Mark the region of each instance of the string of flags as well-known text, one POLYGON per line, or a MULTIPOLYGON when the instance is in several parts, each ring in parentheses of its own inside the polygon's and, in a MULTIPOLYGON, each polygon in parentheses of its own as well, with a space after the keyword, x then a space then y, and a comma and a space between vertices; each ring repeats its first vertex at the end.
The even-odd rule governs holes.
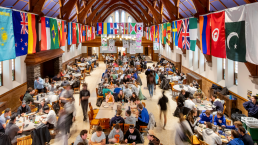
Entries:
POLYGON ((62 20, 46 17, 41 17, 41 18, 37 15, 30 13, 13 10, 12 9, 0 8, 0 61, 9 60, 23 55, 36 53, 37 52, 54 49, 58 49, 66 44, 67 38, 68 35, 68 45, 79 43, 90 40, 95 39, 95 27, 92 27, 76 23, 68 23, 68 31, 67 28, 67 22, 62 20), (39 28, 39 21, 41 22, 41 26, 39 28), (41 44, 39 42, 41 38, 41 44), (38 36, 41 35, 41 37, 38 36))
POLYGON ((249 62, 258 65, 258 45, 257 41, 258 37, 258 17, 253 14, 258 14, 258 3, 255 3, 251 5, 244 5, 232 8, 226 9, 224 11, 216 12, 205 15, 199 16, 199 18, 189 18, 175 21, 161 24, 148 27, 146 27, 145 32, 145 37, 149 40, 154 41, 154 48, 155 50, 159 49, 159 43, 177 46, 180 48, 188 50, 195 51, 197 37, 199 32, 200 48, 203 54, 210 55, 221 58, 227 58, 234 61, 243 62, 249 62), (199 29, 198 26, 198 21, 199 23, 199 29))

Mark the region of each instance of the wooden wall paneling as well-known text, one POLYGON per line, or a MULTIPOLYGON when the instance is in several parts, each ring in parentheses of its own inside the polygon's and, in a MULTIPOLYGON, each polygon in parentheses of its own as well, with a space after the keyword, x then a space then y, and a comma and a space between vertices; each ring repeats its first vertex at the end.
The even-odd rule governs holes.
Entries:
POLYGON ((62 69, 66 69, 67 68, 67 64, 75 62, 75 59, 79 57, 82 57, 82 54, 78 55, 70 59, 65 62, 62 63, 62 69))

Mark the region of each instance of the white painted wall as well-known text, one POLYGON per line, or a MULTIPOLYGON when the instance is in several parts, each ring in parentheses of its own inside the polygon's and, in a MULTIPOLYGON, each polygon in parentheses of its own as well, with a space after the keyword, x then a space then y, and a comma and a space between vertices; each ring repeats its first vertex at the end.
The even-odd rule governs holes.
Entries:
MULTIPOLYGON (((125 23, 128 23, 128 17, 130 16, 132 20, 132 23, 136 23, 136 21, 129 13, 125 12, 125 23)), ((110 21, 109 20, 111 16, 113 19, 113 24, 115 21, 115 12, 114 12, 108 16, 104 22, 109 23, 110 21)), ((121 15, 123 10, 118 10, 119 12, 119 17, 120 17, 119 21, 121 24, 121 18, 122 16, 121 15)))
MULTIPOLYGON (((204 56, 198 47, 196 45, 196 48, 194 52, 189 50, 186 51, 186 55, 182 57, 182 66, 186 67, 193 71, 210 80, 224 87, 228 87, 229 90, 243 97, 243 98, 247 98, 247 90, 251 90, 254 94, 258 93, 258 86, 252 83, 249 77, 250 74, 247 68, 244 63, 238 63, 238 86, 234 85, 234 62, 231 60, 226 59, 226 76, 225 80, 222 80, 222 59, 220 58, 212 57, 212 67, 208 66, 208 65, 204 56), (206 65, 206 69, 204 72, 204 65, 206 65), (198 59, 199 61, 199 69, 198 66, 198 59)), ((168 58, 176 62, 180 61, 177 56, 177 54, 182 54, 182 51, 175 46, 174 45, 174 49, 172 52, 171 50, 167 44, 163 50, 162 45, 160 45, 160 49, 159 53, 168 58)))

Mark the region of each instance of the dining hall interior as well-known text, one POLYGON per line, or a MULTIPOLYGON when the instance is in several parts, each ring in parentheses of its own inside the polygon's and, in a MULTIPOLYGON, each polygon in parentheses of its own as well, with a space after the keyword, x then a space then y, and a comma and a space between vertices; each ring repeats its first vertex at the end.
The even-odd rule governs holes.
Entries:
POLYGON ((256 0, 0 0, 0 145, 103 145, 107 144, 126 145, 252 145, 258 144, 258 46, 256 42, 258 19, 258 4, 256 0))

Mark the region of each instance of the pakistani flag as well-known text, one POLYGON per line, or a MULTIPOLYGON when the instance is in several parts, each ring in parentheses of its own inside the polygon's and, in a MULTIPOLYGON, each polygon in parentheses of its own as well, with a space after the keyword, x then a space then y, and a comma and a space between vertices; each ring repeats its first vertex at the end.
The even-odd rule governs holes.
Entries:
POLYGON ((189 21, 189 25, 190 39, 190 50, 195 51, 196 42, 197 36, 197 18, 190 18, 189 21))
POLYGON ((59 47, 59 39, 58 41, 59 37, 58 32, 57 20, 52 18, 49 18, 50 22, 50 27, 51 41, 51 48, 49 49, 58 49, 59 47))
POLYGON ((245 6, 238 6, 240 7, 236 7, 228 9, 225 10, 225 18, 226 38, 226 50, 227 58, 232 60, 235 61, 242 62, 246 62, 246 48, 245 29, 245 6))
POLYGON ((130 31, 129 31, 131 35, 136 35, 137 26, 136 23, 130 23, 130 28, 129 26, 130 31))
POLYGON ((80 37, 79 34, 80 29, 79 31, 79 25, 80 24, 76 23, 76 33, 77 39, 77 43, 80 43, 79 40, 80 37))

